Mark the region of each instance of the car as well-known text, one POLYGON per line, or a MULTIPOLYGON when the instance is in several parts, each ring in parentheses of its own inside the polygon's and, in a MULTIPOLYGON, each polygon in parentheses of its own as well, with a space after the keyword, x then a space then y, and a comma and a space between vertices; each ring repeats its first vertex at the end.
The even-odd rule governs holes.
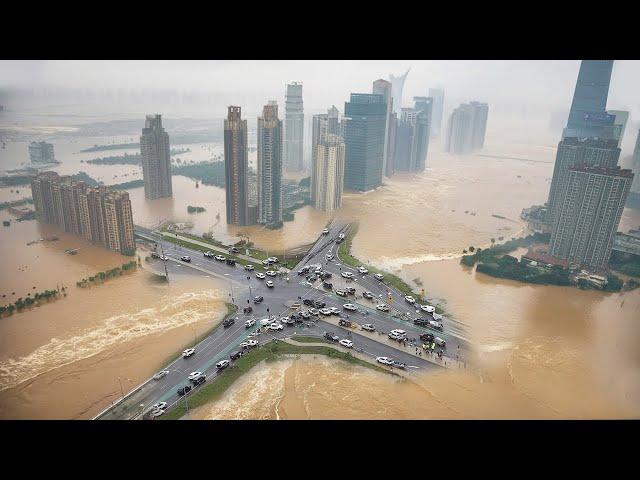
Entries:
POLYGON ((419 335, 420 340, 428 342, 433 342, 434 338, 435 338, 433 334, 431 333, 424 333, 419 335))
POLYGON ((441 322, 434 321, 430 321, 428 322, 430 327, 439 330, 443 330, 443 326, 441 322))
POLYGON ((150 415, 151 417, 156 418, 162 416, 165 412, 166 411, 161 409, 151 410, 150 415))
POLYGON ((329 230, 330 229, 326 228, 322 231, 322 235, 326 235, 329 234, 329 230))
POLYGON ((351 327, 352 325, 351 321, 344 319, 341 318, 339 321, 339 326, 347 327, 351 327))
POLYGON ((326 280, 332 277, 332 274, 329 272, 322 272, 322 275, 321 273, 320 277, 322 280, 326 280))
POLYGON ((272 262, 268 259, 266 259, 261 262, 263 266, 270 266, 272 262))
POLYGON ((190 392, 192 388, 191 386, 187 385, 186 385, 183 387, 178 389, 177 392, 179 396, 182 396, 190 392))
POLYGON ((393 365, 394 361, 390 358, 389 357, 379 356, 381 357, 376 357, 376 361, 384 365, 393 365))
POLYGON ((430 305, 420 305, 420 309, 428 313, 431 313, 435 312, 435 307, 434 307, 430 305))
POLYGON ((318 316, 319 314, 319 310, 315 308, 309 308, 308 313, 313 316, 318 316))
POLYGON ((385 304, 384 303, 376 306, 376 309, 383 312, 389 312, 389 307, 385 304))
POLYGON ((262 302, 264 300, 263 296, 255 296, 253 300, 254 304, 258 304, 262 302))
POLYGON ((226 264, 231 266, 235 266, 236 264, 236 260, 231 258, 227 258, 226 260, 226 264))
POLYGON ((358 309, 358 313, 359 313, 365 316, 369 315, 369 312, 367 310, 363 309, 358 309))
POLYGON ((404 339, 405 337, 396 333, 391 332, 388 334, 388 338, 392 340, 398 341, 404 339))
POLYGON ((159 380, 161 379, 170 373, 168 370, 163 370, 154 375, 153 378, 155 380, 159 380))
POLYGON ((429 323, 428 320, 421 318, 416 318, 413 322, 415 325, 427 327, 429 323))
POLYGON ((241 350, 239 350, 232 353, 231 352, 230 359, 232 360, 236 360, 242 356, 243 355, 243 351, 241 350))
POLYGON ((308 273, 310 269, 310 267, 308 266, 303 266, 302 268, 298 270, 298 275, 304 275, 308 273))
POLYGON ((279 263, 279 259, 276 257, 270 257, 266 260, 268 260, 272 263, 279 263))
POLYGON ((350 279, 353 278, 353 273, 351 272, 346 271, 341 273, 341 276, 346 279, 350 279))
POLYGON ((212 258, 216 255, 213 252, 209 251, 203 253, 204 257, 208 258, 212 258))
POLYGON ((362 293, 363 297, 370 300, 374 298, 374 296, 371 292, 367 291, 366 291, 362 293))
POLYGON ((374 277, 375 278, 380 281, 381 281, 385 278, 384 277, 383 275, 378 273, 379 274, 375 274, 374 277))
POLYGON ((333 287, 332 283, 328 282, 323 282, 322 287, 328 289, 332 289, 333 287))
POLYGON ((215 364, 217 369, 221 370, 229 366, 230 362, 230 360, 224 359, 215 364))
POLYGON ((329 307, 329 309, 330 313, 334 315, 338 315, 340 314, 340 310, 336 307, 329 307))
POLYGON ((394 360, 392 365, 397 368, 404 369, 406 369, 406 364, 402 362, 396 361, 394 360))
POLYGON ((263 327, 265 327, 275 322, 275 320, 271 318, 265 318, 260 320, 260 325, 263 327))
POLYGON ((169 257, 165 255, 161 255, 159 258, 163 261, 168 261, 169 259, 169 257))
POLYGON ((152 258, 158 258, 158 260, 161 256, 160 254, 154 251, 154 252, 151 253, 152 258))
POLYGON ((331 253, 327 253, 326 255, 326 259, 329 261, 330 261, 334 258, 332 254, 331 253))
POLYGON ((282 317, 281 320, 281 322, 288 326, 292 326, 295 324, 296 320, 295 318, 287 317, 282 317))
POLYGON ((282 324, 277 322, 271 324, 267 327, 269 330, 280 331, 284 328, 282 324))
POLYGON ((321 308, 319 312, 323 315, 328 316, 332 314, 331 310, 327 308, 323 308, 322 310, 321 308))
POLYGON ((362 274, 367 274, 368 272, 368 268, 367 270, 364 266, 360 266, 358 269, 359 273, 362 274))
POLYGON ((266 272, 266 276, 267 275, 271 277, 273 277, 277 276, 277 272, 273 271, 274 270, 270 270, 266 272))
POLYGON ((434 312, 432 314, 433 319, 437 321, 442 320, 443 316, 440 314, 438 314, 434 312))
POLYGON ((314 300, 313 303, 314 307, 319 308, 324 308, 326 305, 326 303, 322 301, 316 300, 314 300))
POLYGON ((272 281, 268 281, 267 280, 266 285, 268 288, 272 288, 274 287, 274 283, 272 281))
POLYGON ((406 336, 407 332, 401 329, 394 329, 389 332, 396 334, 397 334, 401 336, 406 336))
POLYGON ((341 238, 337 238, 335 241, 336 244, 340 244, 343 240, 341 238))
POLYGON ((375 331, 375 326, 371 324, 364 324, 361 326, 363 330, 371 332, 375 331))
POLYGON ((345 339, 343 339, 339 341, 339 344, 347 348, 351 348, 353 347, 353 343, 351 340, 345 339))
POLYGON ((193 371, 195 372, 191 372, 188 377, 188 380, 193 380, 203 374, 202 373, 201 371, 193 371))
POLYGON ((312 299, 303 299, 303 304, 308 306, 312 306, 314 303, 312 299))
POLYGON ((187 358, 195 354, 195 350, 194 348, 191 348, 184 350, 182 354, 183 358, 187 358))
POLYGON ((248 340, 239 344, 239 347, 243 349, 249 349, 258 346, 258 341, 254 340, 248 340))
POLYGON ((223 321, 223 327, 226 328, 234 324, 235 322, 235 318, 228 318, 223 321))
POLYGON ((254 266, 250 264, 246 264, 244 267, 245 270, 249 271, 253 271, 255 267, 254 266))
POLYGON ((240 252, 238 248, 233 246, 228 249, 229 253, 238 253, 240 252))
POLYGON ((336 289, 335 291, 336 295, 343 297, 345 297, 347 296, 347 292, 341 289, 336 289))
POLYGON ((222 255, 216 255, 214 258, 218 261, 225 261, 226 259, 226 257, 222 255))
POLYGON ((411 304, 414 304, 415 302, 415 298, 412 296, 408 295, 404 297, 405 301, 411 304))
POLYGON ((186 255, 185 256, 181 256, 180 259, 180 260, 184 262, 189 262, 190 264, 191 260, 191 257, 186 255))
POLYGON ((314 274, 313 274, 307 277, 307 279, 308 283, 312 283, 316 281, 317 280, 317 276, 314 274))
POLYGON ((323 337, 331 341, 335 341, 335 342, 339 341, 339 337, 332 332, 324 332, 324 333, 323 337))
POLYGON ((245 322, 245 328, 250 328, 254 326, 256 322, 255 319, 250 319, 246 321, 245 322))
POLYGON ((265 274, 264 274, 260 272, 256 272, 255 277, 256 275, 256 278, 260 279, 264 279, 266 278, 265 274))
POLYGON ((152 411, 159 410, 165 410, 168 404, 166 403, 168 402, 160 402, 153 405, 152 405, 151 409, 152 411))
POLYGON ((193 386, 197 386, 205 382, 206 380, 206 376, 207 375, 203 374, 198 377, 197 377, 191 382, 195 385, 193 386))
POLYGON ((345 290, 349 295, 355 295, 356 291, 357 290, 353 287, 346 287, 345 290))
POLYGON ((251 306, 246 306, 243 308, 243 312, 246 314, 250 314, 253 310, 251 306))
POLYGON ((304 319, 308 319, 312 316, 307 312, 305 311, 301 311, 300 313, 300 317, 304 319))
POLYGON ((445 347, 446 345, 446 341, 443 339, 439 337, 435 337, 434 341, 436 345, 440 346, 441 347, 445 347))
POLYGON ((349 303, 343 305, 343 308, 350 311, 357 311, 358 309, 358 307, 356 305, 349 303))

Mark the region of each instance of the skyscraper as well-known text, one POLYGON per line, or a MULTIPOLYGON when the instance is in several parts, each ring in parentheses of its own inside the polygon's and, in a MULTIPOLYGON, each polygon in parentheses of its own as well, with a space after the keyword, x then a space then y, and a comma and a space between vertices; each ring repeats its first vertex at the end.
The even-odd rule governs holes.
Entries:
POLYGON ((432 99, 429 97, 414 97, 415 104, 414 108, 403 108, 400 120, 397 127, 395 143, 395 160, 394 167, 396 171, 415 172, 425 171, 426 159, 428 151, 430 128, 430 124, 432 112, 432 99))
POLYGON ((321 138, 318 143, 316 157, 313 165, 312 176, 312 184, 311 197, 315 208, 324 211, 330 211, 341 207, 342 203, 342 196, 344 180, 345 148, 344 142, 342 137, 336 134, 328 133, 321 138))
POLYGON ((632 184, 631 191, 636 194, 640 194, 640 131, 639 129, 636 139, 636 141, 632 157, 632 170, 635 176, 632 184))
POLYGON ((594 139, 579 139, 570 137, 559 141, 553 175, 548 198, 547 220, 549 224, 553 225, 566 190, 570 167, 577 165, 597 166, 608 168, 615 168, 618 163, 620 152, 615 139, 604 140, 594 139))
POLYGON ((278 119, 278 107, 276 102, 272 101, 263 107, 262 117, 258 118, 258 146, 257 150, 258 188, 258 222, 270 226, 276 227, 282 225, 283 213, 282 190, 282 142, 282 121, 278 119))
POLYGON ((442 122, 444 106, 444 90, 440 88, 430 88, 428 92, 429 97, 433 98, 433 110, 431 126, 431 136, 439 136, 440 134, 442 122))
POLYGON ((147 115, 140 139, 141 151, 145 196, 148 199, 154 199, 168 197, 172 197, 172 185, 170 152, 169 137, 162 126, 161 115, 158 114, 154 115, 147 115))
POLYGON ((571 137, 584 138, 595 137, 604 139, 613 137, 615 115, 607 114, 606 109, 610 79, 614 60, 583 60, 581 63, 566 128, 563 132, 563 138, 571 137))
POLYGON ((382 79, 377 79, 373 84, 372 93, 375 94, 383 95, 387 110, 384 138, 385 140, 383 154, 383 174, 389 176, 389 172, 393 173, 393 169, 389 169, 387 166, 389 162, 393 163, 393 154, 394 152, 391 147, 392 135, 391 129, 395 125, 392 118, 393 110, 393 106, 392 87, 391 83, 382 79))
POLYGON ((633 173, 629 170, 622 170, 618 167, 614 168, 607 168, 583 165, 569 166, 567 182, 553 226, 550 243, 550 254, 558 258, 567 260, 573 265, 598 271, 602 271, 607 269, 615 236, 633 178, 633 173))
POLYGON ((56 163, 53 144, 42 141, 40 142, 32 142, 28 145, 30 158, 31 163, 56 163))
POLYGON ((473 110, 473 123, 471 144, 473 150, 481 149, 484 145, 488 114, 488 106, 486 103, 474 102, 469 102, 473 110))
POLYGON ((285 166, 287 171, 296 172, 302 171, 304 167, 303 160, 304 115, 303 110, 302 84, 295 82, 286 86, 285 113, 285 137, 284 141, 285 147, 285 166))
POLYGON ((618 139, 618 147, 621 147, 629 115, 629 111, 615 110, 608 110, 607 113, 614 116, 613 132, 614 138, 618 139))
POLYGON ((389 77, 392 87, 393 111, 398 119, 400 118, 402 106, 402 95, 404 84, 410 70, 409 68, 405 73, 397 77, 392 74, 391 73, 389 77))
POLYGON ((386 120, 386 104, 382 95, 368 94, 356 94, 352 93, 349 102, 345 103, 344 133, 345 147, 345 188, 361 191, 369 191, 381 185, 384 142, 384 135, 386 120))
POLYGON ((242 225, 249 225, 248 202, 249 194, 248 185, 247 121, 241 119, 241 106, 228 106, 228 117, 224 121, 224 145, 225 167, 226 212, 227 224, 242 225))
POLYGON ((466 154, 483 147, 485 137, 488 113, 488 107, 487 103, 473 102, 466 104, 462 104, 453 111, 450 116, 444 141, 444 149, 450 153, 457 154, 466 154))

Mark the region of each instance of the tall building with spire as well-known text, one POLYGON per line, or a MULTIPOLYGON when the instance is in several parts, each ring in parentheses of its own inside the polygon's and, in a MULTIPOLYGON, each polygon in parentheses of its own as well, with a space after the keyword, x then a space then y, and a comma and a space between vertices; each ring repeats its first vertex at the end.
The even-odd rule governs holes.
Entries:
POLYGON ((383 95, 387 110, 384 138, 385 140, 383 154, 383 175, 390 176, 393 172, 393 168, 388 166, 389 163, 393 164, 394 145, 392 144, 396 133, 391 131, 396 125, 392 118, 393 112, 393 107, 392 84, 386 80, 378 79, 373 84, 372 93, 375 94, 383 95))
POLYGON ((400 118, 401 114, 402 104, 402 97, 404 84, 410 70, 409 68, 405 73, 397 77, 390 73, 389 79, 391 83, 393 103, 393 111, 396 115, 396 118, 400 118))
POLYGON ((247 132, 247 121, 241 118, 241 106, 228 106, 228 115, 224 122, 224 150, 225 172, 226 212, 227 223, 241 226, 250 225, 248 205, 249 194, 248 183, 248 155, 247 132))
POLYGON ((303 100, 303 88, 302 83, 296 82, 286 85, 285 106, 284 145, 285 161, 286 171, 293 172, 299 172, 304 169, 303 154, 304 123, 303 100))
POLYGON ((145 198, 150 199, 164 198, 172 196, 172 183, 170 153, 169 137, 162 125, 161 115, 158 114, 154 115, 147 115, 140 139, 142 167, 143 171, 145 198))
POLYGON ((282 177, 283 160, 282 155, 283 148, 282 127, 282 122, 278 117, 278 109, 277 102, 271 100, 268 105, 264 105, 262 116, 258 118, 257 145, 257 172, 258 194, 258 222, 270 226, 277 227, 282 224, 283 214, 282 177))
POLYGON ((439 136, 440 134, 443 116, 444 106, 444 96, 445 94, 443 88, 430 88, 428 92, 429 97, 433 98, 433 109, 431 125, 431 136, 439 136))

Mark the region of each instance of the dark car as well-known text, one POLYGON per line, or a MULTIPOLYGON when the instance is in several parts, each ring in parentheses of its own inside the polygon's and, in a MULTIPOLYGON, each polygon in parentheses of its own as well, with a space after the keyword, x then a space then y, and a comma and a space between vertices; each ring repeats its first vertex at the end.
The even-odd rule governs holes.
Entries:
POLYGON ((429 333, 422 333, 424 334, 420 334, 420 340, 428 342, 433 342, 434 338, 435 338, 433 334, 429 333))
POLYGON ((313 274, 306 277, 308 281, 313 283, 314 282, 317 280, 317 276, 314 274, 313 274))
POLYGON ((309 306, 313 306, 314 304, 313 300, 309 299, 304 299, 303 302, 303 304, 309 306))
POLYGON ((327 289, 332 289, 333 287, 332 283, 328 282, 323 282, 323 287, 327 289))
POLYGON ((314 301, 313 302, 313 306, 320 309, 325 307, 326 305, 326 303, 322 301, 316 300, 314 301))
POLYGON ((299 270, 298 271, 298 275, 304 275, 308 273, 310 269, 309 267, 304 267, 299 270))
POLYGON ((185 395, 187 393, 191 390, 191 386, 187 385, 186 386, 181 388, 177 390, 178 395, 181 396, 185 395))
POLYGON ((416 325, 421 326, 428 326, 428 320, 421 318, 416 318, 413 323, 416 325))
POLYGON ((374 297, 372 293, 367 291, 363 292, 363 297, 369 299, 373 299, 374 297))
POLYGON ((256 304, 261 303, 264 299, 263 300, 263 296, 257 296, 253 298, 254 304, 256 304))
POLYGON ((322 279, 324 280, 328 279, 332 277, 332 274, 329 272, 323 272, 321 276, 322 279))
POLYGON ((230 359, 232 360, 236 360, 242 356, 244 351, 240 350, 232 353, 231 352, 230 359))
POLYGON ((235 266, 236 262, 236 260, 231 258, 227 258, 226 261, 227 264, 233 266, 235 266))
POLYGON ((352 325, 351 321, 350 320, 342 319, 342 317, 339 321, 339 325, 342 326, 347 327, 351 327, 352 325))
POLYGON ((356 289, 353 287, 346 287, 345 289, 349 295, 355 295, 356 289))
POLYGON ((339 337, 332 332, 325 332, 323 337, 329 340, 334 341, 336 342, 339 341, 339 337))
POLYGON ((303 318, 300 316, 292 316, 290 317, 294 319, 296 323, 303 323, 303 318))
POLYGON ((194 385, 195 386, 200 385, 206 381, 206 375, 202 374, 194 379, 192 381, 194 385))
POLYGON ((234 324, 235 323, 235 319, 233 318, 229 318, 223 321, 223 327, 228 327, 234 324))
POLYGON ((243 311, 246 315, 247 314, 251 313, 253 309, 252 308, 251 306, 247 306, 245 307, 244 307, 243 311))

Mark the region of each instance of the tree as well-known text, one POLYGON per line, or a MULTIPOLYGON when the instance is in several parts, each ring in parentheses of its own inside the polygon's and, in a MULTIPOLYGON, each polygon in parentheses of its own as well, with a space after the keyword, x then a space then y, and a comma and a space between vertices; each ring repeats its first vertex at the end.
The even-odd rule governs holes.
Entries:
POLYGON ((475 247, 474 246, 470 246, 469 249, 469 251, 473 253, 475 251, 475 247))

